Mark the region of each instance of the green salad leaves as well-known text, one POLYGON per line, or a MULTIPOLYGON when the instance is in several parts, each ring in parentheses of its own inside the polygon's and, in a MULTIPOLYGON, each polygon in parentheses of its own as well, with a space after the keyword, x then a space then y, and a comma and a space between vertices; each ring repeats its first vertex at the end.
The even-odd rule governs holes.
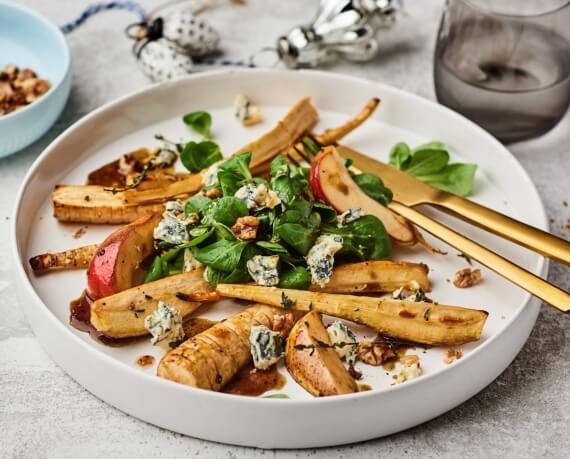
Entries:
POLYGON ((201 135, 206 139, 211 139, 211 134, 212 118, 210 114, 204 111, 197 111, 195 112, 189 113, 183 116, 183 122, 196 132, 201 135))
MULTIPOLYGON (((289 288, 308 289, 311 284, 311 271, 305 258, 321 235, 341 235, 344 242, 337 255, 339 261, 357 261, 384 258, 390 254, 390 241, 382 222, 370 214, 338 227, 336 209, 314 199, 308 178, 308 170, 297 166, 280 156, 273 160, 268 181, 252 176, 249 166, 252 154, 247 152, 221 162, 217 168, 217 180, 204 189, 219 188, 221 196, 215 199, 199 194, 187 199, 185 203, 172 203, 162 223, 166 225, 173 217, 184 223, 187 233, 171 240, 188 240, 178 245, 169 242, 170 227, 155 233, 155 245, 161 253, 155 257, 145 279, 145 283, 184 271, 186 263, 194 262, 205 265, 205 278, 212 284, 250 282, 251 278, 248 263, 258 256, 278 257, 278 277, 273 285, 289 288), (253 236, 242 237, 241 229, 249 224, 255 227, 253 236), (274 199, 267 201, 262 200, 272 193, 274 199)), ((364 177, 360 185, 386 202, 391 192, 371 177, 364 177)), ((190 158, 191 167, 201 167, 201 158, 190 158)), ((203 156, 210 155, 210 149, 204 149, 203 156)))
POLYGON ((412 150, 406 143, 398 143, 390 150, 389 163, 393 166, 416 177, 420 180, 442 190, 462 196, 467 196, 472 192, 477 165, 464 163, 449 163, 449 153, 443 143, 435 141, 421 145, 412 150))

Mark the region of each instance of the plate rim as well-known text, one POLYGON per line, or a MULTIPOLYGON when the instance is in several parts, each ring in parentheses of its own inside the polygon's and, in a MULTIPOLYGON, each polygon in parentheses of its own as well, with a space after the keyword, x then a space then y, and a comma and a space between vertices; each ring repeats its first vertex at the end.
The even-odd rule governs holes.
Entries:
MULTIPOLYGON (((70 132, 80 129, 86 123, 100 114, 139 96, 144 93, 159 91, 166 86, 179 84, 179 82, 216 76, 220 77, 237 73, 262 73, 270 75, 278 75, 294 73, 286 70, 264 69, 222 69, 186 76, 177 80, 154 84, 137 90, 106 103, 81 118, 67 128, 43 150, 30 167, 23 180, 17 195, 12 215, 11 234, 11 246, 16 265, 17 279, 43 308, 36 308, 47 319, 72 338, 74 342, 87 351, 91 358, 99 359, 121 371, 125 371, 135 377, 142 377, 152 384, 166 384, 172 390, 180 391, 181 394, 193 394, 245 405, 256 404, 280 404, 281 400, 256 397, 243 397, 185 386, 158 377, 154 374, 141 372, 99 351, 93 346, 79 337, 65 324, 59 320, 44 303, 33 286, 24 267, 25 263, 17 235, 20 203, 24 198, 32 178, 43 161, 70 132)), ((301 75, 312 75, 319 78, 335 79, 374 86, 381 90, 388 90, 412 99, 419 103, 430 105, 436 110, 441 109, 449 115, 466 122, 502 150, 505 157, 517 168, 520 175, 528 184, 528 191, 534 194, 539 204, 538 216, 542 221, 541 229, 548 230, 548 222, 544 205, 536 187, 523 167, 510 151, 489 133, 458 113, 436 102, 388 84, 353 76, 318 70, 298 70, 294 72, 301 75)), ((458 370, 469 364, 470 358, 482 352, 509 329, 531 302, 532 296, 526 292, 524 298, 501 331, 491 336, 470 352, 468 357, 457 361, 454 365, 435 373, 425 375, 404 385, 397 385, 382 389, 336 396, 307 399, 290 399, 286 402, 288 407, 299 405, 341 403, 409 389, 420 383, 458 370)), ((530 271, 542 276, 547 270, 549 263, 545 257, 539 256, 536 264, 530 271)))

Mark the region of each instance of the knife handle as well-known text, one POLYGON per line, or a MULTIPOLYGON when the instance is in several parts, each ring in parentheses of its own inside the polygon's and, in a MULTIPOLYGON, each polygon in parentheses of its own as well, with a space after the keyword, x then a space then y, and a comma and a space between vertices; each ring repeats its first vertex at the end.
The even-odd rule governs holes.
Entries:
POLYGON ((493 271, 547 303, 565 312, 570 311, 570 294, 537 276, 477 243, 468 239, 451 229, 416 210, 393 200, 388 207, 394 211, 434 236, 467 255, 493 271))
POLYGON ((438 199, 429 202, 445 211, 450 211, 456 216, 475 225, 543 255, 561 262, 570 265, 570 243, 549 233, 526 224, 471 201, 449 193, 440 193, 438 199))

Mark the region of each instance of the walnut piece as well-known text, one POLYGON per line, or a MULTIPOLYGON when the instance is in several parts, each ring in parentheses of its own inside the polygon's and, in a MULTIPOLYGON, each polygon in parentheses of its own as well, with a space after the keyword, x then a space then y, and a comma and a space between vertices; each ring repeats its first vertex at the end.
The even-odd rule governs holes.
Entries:
POLYGON ((389 360, 397 358, 397 356, 393 349, 387 343, 380 339, 378 338, 371 341, 361 341, 358 345, 357 352, 359 360, 367 364, 374 366, 378 366, 389 360))
POLYGON ((241 240, 252 240, 256 238, 257 230, 259 226, 260 222, 258 218, 253 216, 244 216, 237 219, 235 224, 231 228, 233 233, 241 240))
POLYGON ((222 190, 219 188, 213 188, 209 190, 208 190, 204 193, 206 197, 213 199, 216 199, 222 196, 222 190))
POLYGON ((295 322, 295 317, 290 311, 282 315, 274 315, 271 330, 280 332, 285 339, 288 335, 295 322))
POLYGON ((474 269, 466 268, 456 272, 455 277, 453 283, 456 287, 461 288, 466 288, 471 287, 480 283, 481 281, 481 273, 479 269, 474 269))
POLYGON ((37 79, 37 76, 33 70, 29 69, 20 69, 13 65, 7 65, 4 69, 0 69, 0 115, 7 114, 24 107, 33 102, 50 89, 50 81, 37 79))
POLYGON ((443 358, 445 364, 450 364, 455 361, 463 357, 463 350, 459 349, 452 348, 448 348, 445 352, 443 358))

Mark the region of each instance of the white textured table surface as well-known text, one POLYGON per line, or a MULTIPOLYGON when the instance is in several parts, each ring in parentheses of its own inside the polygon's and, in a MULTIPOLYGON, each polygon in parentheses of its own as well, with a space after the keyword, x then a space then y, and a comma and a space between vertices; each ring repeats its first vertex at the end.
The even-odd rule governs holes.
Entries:
MULTIPOLYGON (((98 400, 71 379, 49 359, 34 336, 20 307, 16 294, 8 235, 12 209, 17 190, 29 166, 50 141, 76 120, 108 101, 149 84, 137 68, 121 29, 135 17, 123 12, 111 12, 95 17, 69 37, 74 61, 74 77, 71 97, 64 113, 53 129, 38 142, 15 156, 0 160, 0 367, 0 457, 223 457, 363 457, 567 457, 570 450, 570 345, 568 341, 570 318, 543 306, 537 325, 524 349, 507 370, 485 390, 456 409, 423 425, 390 437, 344 447, 301 451, 266 451, 222 445, 185 437, 155 427, 130 417, 98 400)), ((328 66, 327 70, 348 73, 391 84, 433 99, 432 54, 442 0, 407 1, 408 16, 397 28, 385 35, 382 57, 375 62, 359 65, 346 63, 328 66)), ((292 25, 310 21, 317 1, 248 0, 246 7, 231 6, 228 1, 217 0, 218 8, 207 13, 222 32, 223 45, 231 58, 243 58, 263 46, 272 45, 278 33, 287 31, 292 25)), ((551 220, 551 231, 569 239, 570 199, 570 118, 569 114, 552 132, 538 140, 511 147, 537 186, 551 220)), ((78 15, 93 0, 17 0, 60 24, 78 15)), ((570 290, 570 269, 553 263, 548 279, 570 290)), ((149 0, 142 3, 149 7, 159 2, 149 0)))

